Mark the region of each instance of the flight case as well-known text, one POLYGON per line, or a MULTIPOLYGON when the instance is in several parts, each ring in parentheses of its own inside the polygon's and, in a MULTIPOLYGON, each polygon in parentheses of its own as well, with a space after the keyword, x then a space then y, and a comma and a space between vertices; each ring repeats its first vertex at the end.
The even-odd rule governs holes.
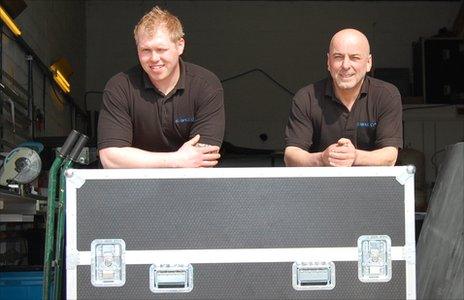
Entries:
POLYGON ((66 231, 67 299, 337 299, 371 298, 373 299, 415 299, 414 166, 399 167, 305 168, 222 168, 198 169, 68 170, 66 176, 67 226, 66 231))

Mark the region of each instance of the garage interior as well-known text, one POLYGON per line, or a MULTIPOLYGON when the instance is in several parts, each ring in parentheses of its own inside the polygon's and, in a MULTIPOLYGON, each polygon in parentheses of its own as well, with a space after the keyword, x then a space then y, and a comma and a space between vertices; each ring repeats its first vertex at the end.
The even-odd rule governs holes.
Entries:
POLYGON ((397 165, 412 165, 416 166, 415 187, 418 298, 463 299, 463 242, 464 75, 464 1, 212 1, 84 0, 62 1, 42 0, 1 0, 2 15, 0 49, 0 152, 3 166, 0 172, 0 275, 0 296, 12 272, 25 276, 40 276, 21 286, 14 287, 18 293, 31 292, 25 299, 40 299, 45 239, 45 226, 49 172, 57 153, 73 129, 88 136, 89 140, 77 160, 76 167, 87 169, 100 168, 97 147, 97 122, 103 89, 108 79, 138 63, 132 29, 141 16, 157 4, 179 17, 184 26, 186 43, 183 59, 205 67, 217 75, 223 84, 226 116, 226 128, 219 167, 283 167, 284 133, 292 98, 300 88, 327 76, 326 55, 330 37, 341 28, 355 28, 365 33, 370 42, 373 59, 373 68, 369 75, 397 85, 402 95, 404 148, 400 152, 397 165), (31 166, 19 179, 18 165, 9 170, 6 161, 26 157, 31 166), (434 272, 440 266, 449 272, 434 272), (30 149, 18 151, 18 146, 30 149), (439 257, 431 263, 430 257, 439 257))

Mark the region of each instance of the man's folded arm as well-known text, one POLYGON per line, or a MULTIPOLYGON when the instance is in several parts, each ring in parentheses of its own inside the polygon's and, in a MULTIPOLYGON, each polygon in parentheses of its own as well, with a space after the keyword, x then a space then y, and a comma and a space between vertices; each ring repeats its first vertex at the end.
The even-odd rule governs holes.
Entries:
POLYGON ((176 152, 153 152, 131 147, 111 147, 100 149, 99 154, 101 162, 104 168, 184 168, 207 167, 212 167, 216 165, 220 156, 218 152, 220 147, 207 145, 200 147, 196 147, 201 136, 197 135, 185 143, 176 152))
POLYGON ((398 148, 391 146, 387 146, 382 148, 370 151, 360 150, 356 149, 356 158, 353 165, 360 166, 394 166, 396 162, 398 153, 398 148))
POLYGON ((312 167, 323 166, 322 156, 322 152, 312 153, 295 146, 287 146, 284 153, 284 160, 287 167, 312 167))

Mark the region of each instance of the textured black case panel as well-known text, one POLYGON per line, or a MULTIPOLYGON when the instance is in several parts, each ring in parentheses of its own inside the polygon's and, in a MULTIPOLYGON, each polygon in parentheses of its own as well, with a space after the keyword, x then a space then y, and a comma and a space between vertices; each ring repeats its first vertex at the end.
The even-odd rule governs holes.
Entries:
POLYGON ((194 249, 247 248, 326 247, 357 247, 357 240, 360 235, 386 234, 392 238, 392 246, 404 246, 404 187, 391 177, 350 177, 333 178, 246 178, 174 179, 87 180, 77 193, 77 250, 89 252, 91 242, 95 239, 121 238, 125 241, 127 250, 194 249))
POLYGON ((384 283, 361 283, 357 277, 357 262, 335 262, 336 274, 336 284, 334 290, 316 291, 295 291, 292 286, 292 263, 234 264, 201 264, 193 265, 194 273, 194 288, 190 293, 180 294, 153 294, 149 288, 149 265, 126 265, 126 284, 122 287, 105 288, 92 286, 90 278, 90 266, 78 266, 77 299, 280 299, 357 299, 361 298, 376 299, 406 299, 405 261, 392 261, 392 267, 393 272, 391 281, 384 283))

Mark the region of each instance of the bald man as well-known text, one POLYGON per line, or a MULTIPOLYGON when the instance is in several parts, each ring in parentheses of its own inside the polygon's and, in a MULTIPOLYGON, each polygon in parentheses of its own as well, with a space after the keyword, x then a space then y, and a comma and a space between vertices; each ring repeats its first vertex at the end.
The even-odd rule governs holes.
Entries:
POLYGON ((360 166, 393 166, 397 160, 398 149, 403 146, 402 137, 402 108, 400 94, 396 86, 365 75, 372 69, 372 57, 368 40, 364 34, 354 29, 343 29, 332 37, 327 55, 327 66, 330 77, 307 86, 298 91, 294 98, 285 134, 286 149, 284 158, 287 166, 333 166, 337 167, 360 166))

